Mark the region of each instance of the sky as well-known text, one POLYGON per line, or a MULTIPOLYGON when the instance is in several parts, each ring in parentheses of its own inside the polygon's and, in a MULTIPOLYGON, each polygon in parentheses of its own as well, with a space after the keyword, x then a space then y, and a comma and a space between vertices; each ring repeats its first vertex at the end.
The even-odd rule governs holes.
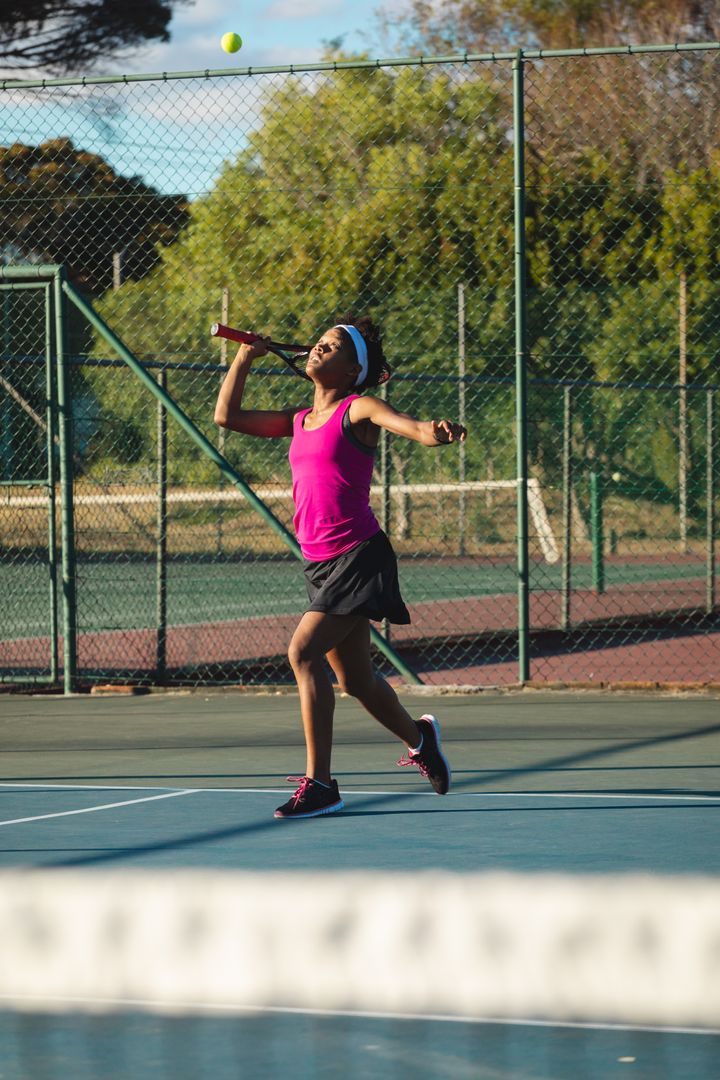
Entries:
MULTIPOLYGON (((70 137, 78 148, 100 154, 122 175, 140 175, 158 191, 186 193, 191 199, 211 189, 223 161, 242 148, 241 132, 230 138, 237 117, 229 83, 224 94, 204 95, 199 109, 196 83, 174 82, 156 92, 152 83, 124 97, 108 88, 62 94, 22 92, 7 94, 0 112, 0 146, 21 142, 32 146, 53 138, 70 137), (165 111, 168 124, 173 116, 175 128, 165 127, 159 112, 162 97, 172 99, 174 112, 165 111), (111 113, 102 104, 123 100, 124 107, 111 113)), ((154 43, 99 63, 90 74, 99 75, 197 71, 310 64, 321 59, 327 42, 340 38, 345 53, 364 52, 374 57, 392 55, 383 49, 376 11, 399 12, 409 0, 260 0, 252 4, 213 0, 197 0, 176 6, 169 29, 172 40, 166 44, 154 43), (227 54, 220 47, 221 36, 230 30, 241 34, 244 45, 237 54, 227 54)), ((246 99, 243 119, 246 131, 257 110, 246 99)), ((35 71, 24 78, 46 74, 35 71)))
POLYGON ((168 44, 150 44, 127 57, 102 65, 107 71, 140 72, 201 70, 231 67, 266 66, 311 62, 321 59, 324 42, 341 37, 344 51, 368 52, 375 58, 380 44, 375 11, 381 7, 390 11, 403 7, 403 0, 266 0, 254 3, 229 3, 225 0, 196 0, 190 4, 177 6, 170 26, 171 40, 168 44), (220 48, 220 39, 226 31, 238 32, 243 39, 243 47, 237 54, 228 55, 220 48))

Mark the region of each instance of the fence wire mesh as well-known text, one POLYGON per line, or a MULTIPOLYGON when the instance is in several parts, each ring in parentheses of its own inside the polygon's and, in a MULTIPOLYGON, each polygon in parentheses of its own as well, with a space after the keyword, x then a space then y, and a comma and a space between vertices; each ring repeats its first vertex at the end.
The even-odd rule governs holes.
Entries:
MULTIPOLYGON (((0 132, 0 261, 6 265, 62 263, 110 327, 258 493, 285 528, 292 528, 286 443, 221 433, 212 422, 214 400, 231 352, 207 336, 214 320, 311 342, 344 311, 369 312, 381 323, 395 376, 386 389, 393 406, 416 415, 461 417, 471 432, 467 444, 434 453, 398 438, 385 438, 378 453, 372 503, 396 550, 413 625, 381 630, 424 681, 506 685, 518 679, 515 334, 516 290, 527 290, 528 458, 531 675, 535 680, 716 680, 720 645, 715 588, 715 362, 720 310, 718 271, 717 53, 697 52, 529 59, 524 62, 526 279, 515 280, 513 186, 516 121, 510 60, 401 64, 66 85, 3 84, 0 132)), ((70 304, 66 348, 72 400, 78 675, 87 679, 278 682, 291 677, 283 654, 305 598, 296 557, 70 304)), ((47 492, 9 486, 33 472, 23 444, 41 454, 46 435, 2 383, 3 577, 31 591, 25 566, 54 567, 47 492)), ((3 287, 3 375, 44 416, 48 340, 42 295, 3 287)), ((9 679, 43 671, 58 641, 39 591, 3 614, 2 670, 9 679)), ((265 409, 309 404, 304 384, 262 363, 248 382, 246 404, 265 409)))
POLYGON ((0 652, 2 666, 22 670, 29 676, 51 679, 57 676, 57 659, 54 643, 56 596, 54 482, 54 372, 43 360, 45 350, 46 320, 45 286, 1 290, 0 295, 0 316, 2 320, 2 364, 0 372, 0 587, 2 591, 3 630, 0 652))
MULTIPOLYGON (((528 211, 528 278, 531 459, 551 491, 566 489, 563 535, 573 554, 566 562, 560 605, 564 658, 560 661, 556 643, 537 644, 533 676, 581 680, 710 680, 717 677, 719 657, 714 593, 713 462, 713 396, 709 388, 716 380, 719 321, 717 265, 717 58, 715 53, 691 52, 537 60, 526 65, 526 195, 528 211), (559 373, 566 382, 564 390, 548 385, 559 373)), ((542 628, 558 618, 557 589, 541 565, 533 565, 533 627, 542 628)))

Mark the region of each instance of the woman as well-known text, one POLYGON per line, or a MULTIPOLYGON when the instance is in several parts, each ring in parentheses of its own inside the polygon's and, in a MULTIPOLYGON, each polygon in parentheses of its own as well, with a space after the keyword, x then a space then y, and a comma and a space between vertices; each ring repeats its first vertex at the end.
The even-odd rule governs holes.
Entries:
POLYGON ((307 752, 306 772, 292 798, 274 812, 277 818, 309 818, 341 810, 344 804, 330 770, 335 696, 323 662, 328 659, 342 691, 357 698, 366 710, 406 745, 408 752, 397 764, 417 766, 439 795, 448 792, 451 771, 441 748, 439 723, 429 714, 416 722, 402 705, 391 686, 372 668, 369 619, 405 623, 411 622, 399 589, 395 554, 369 506, 369 495, 375 451, 381 428, 433 448, 466 439, 464 427, 444 419, 421 421, 372 396, 360 396, 360 392, 384 382, 390 375, 378 329, 369 317, 347 317, 325 332, 309 354, 305 371, 315 385, 312 408, 269 410, 243 409, 244 385, 253 360, 267 353, 266 339, 240 347, 220 390, 214 422, 230 430, 261 437, 291 439, 289 458, 293 477, 294 525, 303 555, 309 604, 290 642, 289 657, 298 686, 307 752))

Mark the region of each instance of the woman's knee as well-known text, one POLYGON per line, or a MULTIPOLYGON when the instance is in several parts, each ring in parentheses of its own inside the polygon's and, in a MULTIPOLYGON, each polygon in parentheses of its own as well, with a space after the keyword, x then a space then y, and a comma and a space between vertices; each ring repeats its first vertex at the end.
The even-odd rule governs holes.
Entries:
POLYGON ((288 659, 294 671, 312 666, 322 659, 322 656, 314 646, 312 640, 302 636, 296 635, 291 640, 288 650, 288 659))

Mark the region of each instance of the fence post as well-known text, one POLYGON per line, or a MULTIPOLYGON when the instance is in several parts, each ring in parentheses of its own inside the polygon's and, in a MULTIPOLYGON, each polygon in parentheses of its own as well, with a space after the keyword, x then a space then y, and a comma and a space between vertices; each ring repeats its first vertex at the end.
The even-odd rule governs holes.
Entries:
MULTIPOLYGON (((461 425, 465 425, 466 415, 466 384, 465 317, 465 287, 463 283, 458 283, 458 421, 461 425)), ((465 555, 466 509, 466 493, 462 488, 459 493, 459 528, 458 555, 465 555)), ((465 483, 466 477, 466 449, 464 441, 459 443, 458 450, 458 480, 461 485, 465 483)))
MULTIPOLYGON (((12 438, 10 400, 3 394, 0 398, 0 462, 2 469, 0 480, 11 480, 13 475, 13 442, 12 438)), ((2 300, 3 323, 2 346, 2 355, 10 357, 12 347, 10 326, 11 318, 11 297, 7 291, 3 291, 2 300)))
POLYGON ((524 63, 522 50, 518 49, 513 65, 514 168, 515 328, 516 363, 515 369, 516 397, 517 521, 518 654, 518 682, 527 682, 530 676, 529 653, 529 565, 527 479, 528 466, 527 439, 527 365, 526 348, 527 326, 527 304, 525 270, 525 181, 524 158, 524 63))
POLYGON ((679 370, 678 374, 679 388, 678 413, 679 441, 678 476, 678 494, 679 530, 681 550, 685 554, 688 549, 688 516, 687 483, 689 463, 687 393, 687 278, 684 270, 680 272, 678 306, 679 370))
MULTIPOLYGON (((224 503, 221 499, 217 504, 216 519, 216 546, 218 556, 223 554, 224 503)), ((220 358, 221 370, 219 380, 221 386, 227 373, 228 357, 228 340, 223 338, 220 341, 220 358)), ((221 322, 227 325, 229 321, 229 288, 225 285, 222 290, 221 303, 221 322)), ((225 453, 225 428, 218 427, 218 450, 224 457, 225 453)), ((218 485, 220 492, 225 488, 225 477, 221 472, 218 478, 218 485)))
POLYGON ((571 624, 570 603, 571 605, 572 538, 572 388, 567 384, 563 389, 563 447, 562 451, 563 499, 562 513, 563 517, 563 543, 561 601, 561 626, 563 630, 569 629, 571 624))
MULTIPOLYGON (((61 288, 73 303, 83 314, 153 395, 161 400, 172 417, 237 488, 242 491, 248 503, 276 533, 297 558, 302 559, 301 551, 296 539, 254 491, 191 420, 178 404, 163 391, 145 368, 113 332, 85 299, 67 282, 63 282, 61 288)), ((375 629, 371 628, 370 635, 371 641, 410 682, 421 683, 421 679, 393 648, 375 629)))
POLYGON ((77 616, 76 593, 76 559, 74 529, 74 505, 72 390, 67 368, 63 285, 64 274, 62 268, 58 268, 54 280, 55 332, 57 379, 58 430, 60 455, 62 577, 63 619, 63 668, 64 694, 71 694, 74 690, 77 677, 77 616))
POLYGON ((112 253, 112 265, 113 291, 119 290, 123 282, 123 259, 127 249, 118 250, 112 253))
POLYGON ((712 616, 715 606, 715 494, 714 443, 715 439, 714 430, 714 403, 715 395, 714 390, 709 389, 707 393, 706 408, 706 613, 712 616))
MULTIPOLYGON (((381 526, 386 535, 390 538, 392 523, 391 481, 392 462, 390 452, 390 433, 383 427, 380 438, 380 466, 382 495, 381 518, 381 526)), ((391 632, 391 625, 388 619, 383 619, 381 625, 381 632, 386 642, 390 642, 391 632)), ((389 383, 384 383, 380 389, 380 395, 383 401, 389 401, 389 383)))
POLYGON ((56 383, 53 367, 53 347, 52 296, 51 287, 48 282, 44 287, 45 313, 45 371, 46 393, 46 437, 48 504, 48 556, 51 656, 50 674, 52 683, 57 682, 59 666, 59 636, 58 613, 57 576, 56 496, 56 471, 55 456, 57 403, 56 398, 56 383))
MULTIPOLYGON (((158 492, 157 517, 156 564, 156 676, 160 682, 165 678, 167 663, 167 429, 167 411, 160 397, 157 402, 157 486, 158 492)), ((157 375, 157 382, 163 391, 167 391, 167 372, 163 368, 157 375)))
POLYGON ((590 474, 590 499, 592 550, 592 588, 598 594, 605 593, 604 543, 603 500, 603 487, 601 474, 593 470, 590 474))

